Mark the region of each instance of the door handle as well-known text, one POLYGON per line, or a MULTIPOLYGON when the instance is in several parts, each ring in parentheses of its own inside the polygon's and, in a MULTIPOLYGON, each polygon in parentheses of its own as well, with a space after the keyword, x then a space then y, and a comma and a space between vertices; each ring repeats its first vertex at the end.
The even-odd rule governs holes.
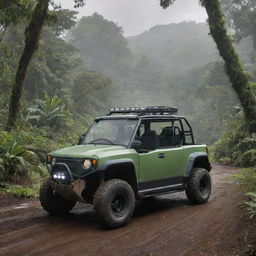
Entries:
POLYGON ((165 158, 165 154, 163 153, 159 153, 158 156, 158 158, 165 158))

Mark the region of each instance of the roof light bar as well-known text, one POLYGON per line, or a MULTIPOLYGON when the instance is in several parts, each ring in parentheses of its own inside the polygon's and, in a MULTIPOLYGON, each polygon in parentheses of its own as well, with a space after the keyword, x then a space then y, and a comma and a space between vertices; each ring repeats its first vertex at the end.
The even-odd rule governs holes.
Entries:
POLYGON ((114 108, 110 109, 108 115, 117 114, 136 114, 140 116, 145 115, 172 115, 178 112, 178 109, 176 108, 165 106, 150 106, 148 107, 134 107, 118 108, 114 108))

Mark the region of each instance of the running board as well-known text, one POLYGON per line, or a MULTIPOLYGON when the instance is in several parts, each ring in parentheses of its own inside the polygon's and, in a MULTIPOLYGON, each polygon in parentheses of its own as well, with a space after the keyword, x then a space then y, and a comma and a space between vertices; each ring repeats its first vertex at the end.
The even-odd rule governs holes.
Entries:
POLYGON ((163 194, 171 193, 183 190, 185 189, 185 187, 183 183, 180 184, 170 185, 162 187, 148 189, 140 190, 138 192, 139 196, 148 196, 158 194, 158 195, 163 194))

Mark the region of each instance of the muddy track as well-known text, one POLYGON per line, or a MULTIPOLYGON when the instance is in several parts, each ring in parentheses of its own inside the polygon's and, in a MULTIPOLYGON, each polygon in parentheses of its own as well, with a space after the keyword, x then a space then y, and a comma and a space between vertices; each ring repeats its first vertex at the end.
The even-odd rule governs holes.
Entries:
POLYGON ((91 206, 78 204, 69 215, 59 218, 48 216, 40 206, 38 201, 26 201, 0 208, 0 255, 60 255, 117 256, 167 256, 218 255, 216 256, 226 255, 231 256, 235 249, 234 245, 241 239, 241 232, 239 232, 238 214, 240 206, 240 195, 229 176, 240 171, 236 169, 219 166, 215 166, 211 174, 214 182, 212 195, 209 202, 203 205, 191 205, 186 198, 184 193, 174 194, 143 200, 136 208, 134 216, 129 226, 114 230, 104 230, 98 223, 91 206))

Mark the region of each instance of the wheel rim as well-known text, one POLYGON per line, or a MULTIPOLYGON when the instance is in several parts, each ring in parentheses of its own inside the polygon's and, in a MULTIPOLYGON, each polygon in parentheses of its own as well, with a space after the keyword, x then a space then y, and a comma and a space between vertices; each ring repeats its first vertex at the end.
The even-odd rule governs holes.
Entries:
POLYGON ((120 195, 116 195, 113 199, 111 203, 111 208, 114 214, 119 214, 124 210, 125 206, 125 200, 124 196, 120 195))
POLYGON ((205 176, 203 176, 200 181, 199 184, 199 191, 202 193, 204 193, 208 191, 208 178, 205 176))

